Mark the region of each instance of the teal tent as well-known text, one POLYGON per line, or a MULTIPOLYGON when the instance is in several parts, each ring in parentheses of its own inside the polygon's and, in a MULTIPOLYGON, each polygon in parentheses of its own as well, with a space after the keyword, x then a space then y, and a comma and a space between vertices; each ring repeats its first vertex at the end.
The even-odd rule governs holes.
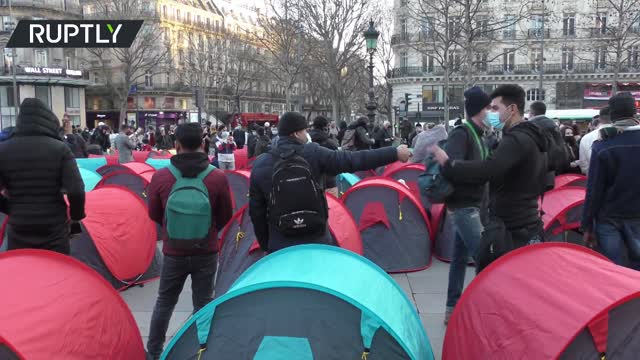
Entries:
POLYGON ((352 252, 326 245, 299 245, 273 253, 255 263, 237 280, 228 292, 200 310, 179 330, 166 349, 161 359, 294 359, 399 359, 430 360, 434 358, 427 336, 413 304, 393 279, 372 262, 352 252))
POLYGON ((79 168, 81 177, 82 177, 85 187, 85 192, 87 192, 92 191, 101 180, 103 178, 99 174, 94 171, 89 170, 84 168, 79 168))
POLYGON ((359 176, 349 173, 342 173, 337 176, 336 181, 337 186, 339 195, 342 196, 350 188, 361 180, 359 176))
POLYGON ((170 159, 159 159, 147 158, 146 163, 153 167, 157 170, 167 167, 170 165, 170 159))
POLYGON ((76 159, 79 168, 81 168, 89 170, 94 171, 94 172, 101 167, 107 165, 107 161, 106 158, 102 157, 98 157, 96 158, 82 158, 76 159))

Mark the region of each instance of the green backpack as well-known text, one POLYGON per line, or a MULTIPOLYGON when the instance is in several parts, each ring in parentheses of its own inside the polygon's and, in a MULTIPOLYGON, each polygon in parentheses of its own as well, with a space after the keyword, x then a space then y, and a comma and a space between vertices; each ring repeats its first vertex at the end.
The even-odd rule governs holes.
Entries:
POLYGON ((216 168, 210 165, 195 178, 185 178, 177 168, 171 165, 168 168, 177 180, 171 190, 166 206, 165 215, 166 227, 170 246, 182 249, 193 249, 206 247, 209 239, 209 234, 212 223, 212 213, 208 190, 204 183, 204 179, 216 168))

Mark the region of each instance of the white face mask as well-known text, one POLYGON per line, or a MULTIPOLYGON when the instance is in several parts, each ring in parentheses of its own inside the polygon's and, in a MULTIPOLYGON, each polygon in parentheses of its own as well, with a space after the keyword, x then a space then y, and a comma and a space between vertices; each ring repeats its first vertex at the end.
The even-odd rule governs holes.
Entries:
POLYGON ((277 135, 278 133, 278 132, 277 128, 272 128, 271 131, 273 135, 277 135))
POLYGON ((309 134, 309 133, 306 134, 307 138, 307 144, 308 144, 312 143, 312 139, 310 135, 309 134))

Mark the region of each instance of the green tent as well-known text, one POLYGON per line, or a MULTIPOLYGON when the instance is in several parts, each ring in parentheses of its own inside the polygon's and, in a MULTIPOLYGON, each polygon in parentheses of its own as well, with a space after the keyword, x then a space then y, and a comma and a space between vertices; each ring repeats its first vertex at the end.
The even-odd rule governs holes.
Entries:
POLYGON ((77 164, 79 168, 88 169, 86 170, 94 171, 94 172, 101 167, 107 165, 107 162, 105 157, 98 157, 96 158, 80 158, 76 159, 77 164))
POLYGON ((85 187, 85 192, 88 192, 93 190, 97 184, 101 181, 102 177, 97 173, 94 171, 89 170, 84 168, 79 168, 80 174, 83 180, 85 187))
POLYGON ((150 158, 146 160, 146 163, 153 167, 157 170, 167 167, 170 165, 170 159, 156 159, 150 158))
POLYGON ((372 262, 352 252, 326 245, 301 245, 291 247, 271 254, 254 264, 237 280, 228 292, 200 310, 182 327, 167 347, 161 359, 316 359, 338 358, 343 359, 401 359, 430 360, 434 358, 427 336, 413 304, 393 279, 372 262))

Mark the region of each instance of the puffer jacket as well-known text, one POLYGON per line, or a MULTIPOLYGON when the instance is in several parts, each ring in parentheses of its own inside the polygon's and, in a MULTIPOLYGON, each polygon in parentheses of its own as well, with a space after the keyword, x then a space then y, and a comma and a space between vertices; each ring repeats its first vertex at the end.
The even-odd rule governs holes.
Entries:
POLYGON ((72 152, 59 135, 59 122, 55 115, 39 100, 30 98, 24 100, 21 106, 14 135, 6 141, 0 143, 0 182, 7 191, 8 197, 3 200, 4 205, 1 210, 10 216, 9 223, 13 225, 59 225, 67 222, 67 206, 63 193, 68 195, 70 220, 79 221, 85 217, 84 208, 85 196, 84 185, 72 152))

